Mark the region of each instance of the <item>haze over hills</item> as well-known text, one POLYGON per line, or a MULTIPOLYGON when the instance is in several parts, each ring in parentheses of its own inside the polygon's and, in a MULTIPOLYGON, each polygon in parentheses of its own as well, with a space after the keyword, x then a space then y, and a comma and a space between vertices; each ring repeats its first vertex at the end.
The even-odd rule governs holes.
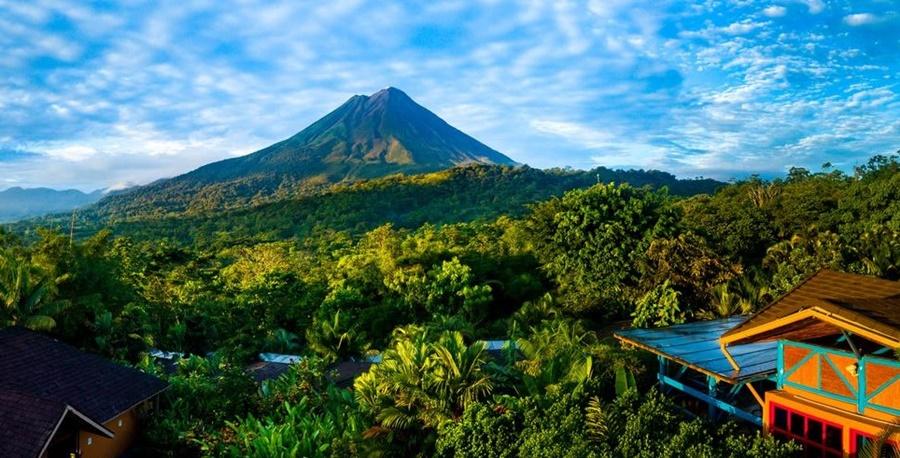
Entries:
POLYGON ((24 189, 20 187, 12 187, 0 192, 0 223, 9 222, 56 212, 65 212, 97 202, 103 197, 103 191, 99 190, 88 193, 72 189, 68 190, 57 190, 46 188, 34 188, 24 189))
POLYGON ((168 214, 241 207, 251 203, 300 194, 335 183, 384 176, 397 173, 411 174, 436 171, 467 164, 515 165, 514 161, 455 128, 396 88, 386 88, 370 96, 356 95, 333 111, 292 137, 249 155, 212 163, 180 176, 112 195, 100 202, 96 210, 100 215, 131 216, 168 214))

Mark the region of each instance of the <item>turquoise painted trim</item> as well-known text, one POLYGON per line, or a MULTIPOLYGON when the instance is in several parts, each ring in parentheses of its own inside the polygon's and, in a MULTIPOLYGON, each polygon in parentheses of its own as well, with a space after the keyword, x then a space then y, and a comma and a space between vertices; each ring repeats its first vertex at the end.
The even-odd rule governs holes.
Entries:
MULTIPOLYGON (((839 377, 844 384, 847 389, 855 396, 859 396, 859 391, 853 388, 852 384, 850 382, 845 376, 841 370, 835 365, 833 361, 825 355, 824 358, 829 365, 839 377)), ((820 373, 820 390, 821 388, 821 371, 820 373)))
POLYGON ((761 427, 762 423, 761 417, 756 416, 737 407, 716 398, 710 396, 692 387, 686 385, 681 382, 664 375, 659 374, 659 377, 662 382, 686 394, 706 402, 711 405, 738 418, 761 427))
POLYGON ((861 361, 870 362, 874 364, 892 367, 896 368, 900 368, 900 361, 885 358, 869 356, 864 356, 861 361))
POLYGON ((880 411, 896 416, 900 416, 900 409, 896 409, 888 407, 875 404, 867 404, 866 408, 880 411))
POLYGON ((828 359, 827 357, 821 354, 817 354, 817 388, 822 391, 822 373, 823 359, 828 359))
POLYGON ((858 373, 857 377, 859 390, 859 394, 857 397, 857 410, 859 414, 863 414, 865 410, 867 402, 866 395, 865 396, 866 390, 866 361, 865 356, 858 365, 858 373))
MULTIPOLYGON (((710 398, 717 399, 718 392, 716 379, 710 376, 707 376, 707 393, 710 398)), ((713 403, 709 403, 708 408, 708 417, 711 421, 716 422, 717 413, 715 405, 713 403)))
POLYGON ((874 355, 881 355, 887 353, 891 351, 891 349, 887 347, 883 347, 871 353, 874 355))
POLYGON ((735 384, 729 391, 726 397, 729 400, 733 399, 740 391, 743 388, 744 384, 735 384))
POLYGON ((875 397, 894 383, 900 380, 900 374, 897 374, 870 393, 866 394, 868 400, 872 400, 875 397))
POLYGON ((801 367, 807 363, 811 359, 819 355, 819 353, 813 350, 809 352, 809 353, 796 363, 784 373, 783 377, 786 379, 788 378, 801 367))
POLYGON ((853 404, 858 402, 858 397, 850 397, 844 396, 823 390, 819 390, 808 386, 789 381, 785 381, 784 384, 785 386, 789 386, 821 396, 853 404))
POLYGON ((775 379, 778 389, 788 386, 824 397, 857 405, 857 413, 862 414, 868 408, 895 415, 900 416, 900 409, 877 404, 871 402, 873 398, 895 383, 900 383, 900 374, 893 376, 872 391, 867 393, 867 369, 870 364, 892 367, 900 369, 900 361, 872 356, 867 356, 857 359, 855 354, 849 352, 797 342, 783 340, 779 340, 775 379), (818 378, 816 386, 809 386, 789 381, 788 378, 801 366, 807 363, 814 355, 819 358, 818 363, 818 378), (842 382, 854 396, 850 397, 822 390, 822 366, 825 362, 831 367, 842 382), (858 372, 856 377, 857 385, 855 390, 850 380, 831 358, 832 355, 844 356, 857 362, 858 372), (792 367, 785 372, 784 351, 787 346, 811 350, 809 354, 805 356, 792 367))
POLYGON ((785 340, 785 345, 792 346, 807 349, 820 352, 825 352, 833 354, 837 354, 851 358, 856 359, 856 355, 851 352, 823 347, 799 342, 785 340))
POLYGON ((777 352, 776 377, 776 383, 777 389, 781 390, 783 386, 784 376, 784 341, 779 339, 778 344, 777 352))

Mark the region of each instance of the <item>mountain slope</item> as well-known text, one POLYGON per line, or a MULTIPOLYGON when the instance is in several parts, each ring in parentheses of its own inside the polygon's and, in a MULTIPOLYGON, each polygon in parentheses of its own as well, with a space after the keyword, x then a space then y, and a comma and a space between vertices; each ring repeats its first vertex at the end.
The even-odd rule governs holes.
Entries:
POLYGON ((0 192, 0 222, 6 222, 58 212, 64 212, 96 202, 103 196, 102 191, 97 191, 86 193, 76 190, 57 190, 46 188, 36 188, 24 189, 20 187, 13 187, 0 192))
MULTIPOLYGON (((543 170, 521 167, 475 165, 410 176, 397 175, 351 183, 336 184, 322 192, 231 211, 215 211, 198 214, 117 222, 110 225, 105 221, 90 219, 80 212, 77 227, 79 237, 88 235, 108 226, 114 233, 144 240, 171 238, 189 243, 216 244, 238 241, 262 241, 307 236, 322 230, 340 230, 358 234, 386 223, 391 223, 398 227, 415 228, 425 223, 446 224, 477 220, 491 220, 501 215, 520 216, 526 212, 527 205, 561 194, 571 189, 588 187, 598 182, 630 183, 635 186, 668 187, 672 194, 686 196, 701 193, 712 193, 725 183, 707 179, 681 180, 665 172, 637 170, 612 170, 601 167, 588 171, 579 171, 555 169, 543 170)), ((63 228, 69 223, 67 218, 47 219, 31 224, 63 228)), ((20 225, 19 233, 28 228, 20 225)))
POLYGON ((212 163, 180 176, 111 196, 101 202, 97 209, 100 214, 123 217, 146 216, 239 207, 252 203, 293 195, 342 181, 371 178, 402 172, 408 174, 435 171, 466 164, 487 164, 514 165, 514 161, 451 126, 398 89, 388 88, 369 96, 356 95, 335 110, 292 137, 249 155, 212 163))

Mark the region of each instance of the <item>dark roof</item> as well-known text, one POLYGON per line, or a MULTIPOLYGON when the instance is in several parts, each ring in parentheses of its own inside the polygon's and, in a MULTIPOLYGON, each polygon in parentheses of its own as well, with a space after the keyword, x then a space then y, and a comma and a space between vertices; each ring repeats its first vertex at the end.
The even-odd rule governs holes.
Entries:
MULTIPOLYGON (((735 335, 788 316, 802 310, 817 307, 889 337, 896 341, 900 341, 900 282, 886 280, 868 276, 825 270, 821 270, 783 296, 722 335, 726 341, 733 341, 735 335)), ((776 338, 777 336, 756 336, 754 340, 776 338)), ((811 327, 808 323, 798 327, 797 331, 811 327)), ((736 341, 746 341, 749 339, 741 337, 736 341)))
POLYGON ((614 336, 621 341, 631 344, 706 374, 731 383, 764 378, 776 370, 777 342, 754 343, 730 346, 729 352, 739 365, 741 371, 735 371, 721 351, 718 339, 726 331, 745 319, 739 316, 724 319, 696 322, 653 329, 631 329, 614 332, 614 336))
POLYGON ((89 419, 71 407, 61 402, 40 398, 20 391, 0 389, 0 457, 36 457, 42 454, 55 433, 68 415, 77 426, 91 432, 112 437, 112 433, 89 419))
POLYGON ((247 366, 246 371, 258 382, 277 378, 289 370, 291 364, 273 362, 259 361, 247 366))
POLYGON ((369 370, 374 363, 365 361, 343 361, 332 365, 328 368, 329 378, 338 386, 344 388, 352 386, 356 378, 369 370))
POLYGON ((35 457, 39 455, 50 438, 66 411, 66 407, 64 403, 37 398, 28 394, 10 390, 0 390, 0 456, 21 457, 35 457))
POLYGON ((167 388, 166 383, 141 371, 116 364, 99 356, 83 352, 67 344, 41 334, 16 327, 0 329, 0 389, 20 391, 39 398, 61 403, 72 407, 98 423, 103 423, 167 388))

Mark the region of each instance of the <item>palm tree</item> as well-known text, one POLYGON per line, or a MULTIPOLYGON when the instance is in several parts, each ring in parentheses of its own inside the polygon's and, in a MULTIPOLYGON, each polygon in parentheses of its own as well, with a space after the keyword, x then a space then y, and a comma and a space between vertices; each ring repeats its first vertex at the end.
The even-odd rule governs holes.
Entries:
POLYGON ((64 309, 66 304, 62 301, 54 301, 58 285, 67 279, 68 275, 52 278, 36 266, 7 253, 0 253, 0 323, 23 326, 33 330, 51 330, 57 325, 53 317, 64 309))
POLYGON ((727 318, 739 314, 747 314, 752 312, 754 308, 753 302, 732 291, 729 283, 722 283, 712 288, 711 295, 711 307, 698 313, 699 317, 706 319, 727 318))
POLYGON ((515 364, 520 372, 523 389, 530 394, 543 394, 547 392, 559 392, 571 386, 582 384, 592 377, 593 369, 593 359, 590 352, 597 342, 596 334, 584 330, 579 323, 566 320, 551 321, 539 328, 533 328, 530 337, 517 339, 517 347, 524 357, 515 364))
POLYGON ((464 343, 462 334, 455 332, 443 334, 437 344, 433 345, 431 357, 434 365, 428 380, 429 391, 436 395, 432 398, 437 402, 436 411, 445 413, 449 412, 453 417, 458 417, 467 406, 488 395, 492 391, 493 387, 489 376, 482 370, 487 361, 486 351, 483 345, 476 344, 469 346, 464 343))
POLYGON ((316 319, 306 333, 310 348, 324 357, 333 361, 347 357, 365 350, 363 336, 357 332, 355 327, 347 324, 342 318, 340 311, 336 311, 330 319, 322 320, 316 319))
POLYGON ((395 331, 393 347, 383 352, 383 362, 355 380, 354 389, 357 400, 362 407, 374 416, 379 425, 369 430, 368 435, 408 430, 419 424, 432 429, 445 422, 461 415, 466 406, 485 398, 493 389, 493 383, 484 368, 487 358, 483 344, 466 345, 460 332, 445 332, 435 341, 429 341, 428 332, 419 327, 412 326, 395 331))

